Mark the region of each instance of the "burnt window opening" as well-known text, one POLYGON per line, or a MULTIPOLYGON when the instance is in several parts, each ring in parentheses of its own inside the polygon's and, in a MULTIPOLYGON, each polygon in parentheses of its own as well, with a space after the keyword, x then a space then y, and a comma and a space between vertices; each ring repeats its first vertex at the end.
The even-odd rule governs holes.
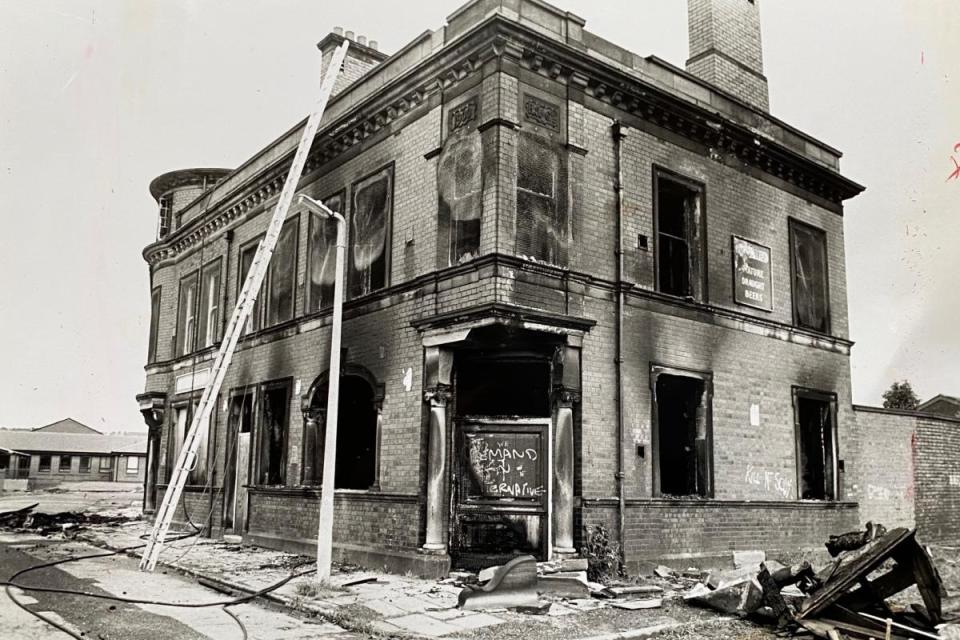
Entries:
POLYGON ((353 188, 350 224, 350 254, 348 272, 348 288, 350 297, 362 296, 386 287, 388 282, 390 239, 390 226, 393 202, 393 168, 388 167, 356 183, 353 188))
MULTIPOLYGON (((378 457, 377 445, 378 413, 375 391, 367 380, 357 375, 343 375, 340 380, 337 431, 336 458, 334 485, 336 489, 368 490, 376 485, 378 457)), ((315 432, 304 441, 305 469, 304 484, 319 486, 322 482, 325 439, 325 421, 328 389, 326 384, 317 388, 313 395, 311 410, 316 421, 315 432)))
POLYGON ((709 380, 704 378, 655 372, 656 468, 658 483, 654 485, 655 495, 666 497, 712 497, 712 461, 709 402, 709 380))
POLYGON ((219 341, 220 333, 220 296, 221 274, 221 260, 218 258, 205 266, 201 273, 200 296, 200 308, 198 320, 198 332, 199 348, 203 349, 214 345, 219 341))
POLYGON ((828 285, 828 271, 826 237, 824 231, 791 219, 790 226, 791 258, 793 282, 793 305, 794 325, 822 333, 830 333, 828 285))
MULTIPOLYGON (((237 297, 239 300, 239 294, 243 287, 252 265, 262 239, 262 237, 248 244, 240 249, 239 270, 237 285, 237 297)), ((265 281, 261 287, 253 308, 244 325, 244 335, 252 333, 261 329, 262 325, 262 302, 264 298, 265 281)))
POLYGON ((836 453, 837 443, 835 405, 835 399, 832 395, 795 389, 794 405, 797 435, 798 475, 799 497, 803 499, 816 500, 834 500, 837 496, 837 458, 836 453))
POLYGON ((266 384, 262 396, 257 453, 257 465, 256 484, 263 486, 277 486, 285 484, 286 452, 291 388, 289 382, 266 384))
POLYGON ((443 245, 438 249, 445 252, 443 258, 444 266, 453 266, 474 259, 479 255, 482 202, 482 149, 480 135, 476 131, 452 136, 442 151, 438 166, 439 218, 439 236, 443 245))
POLYGON ((297 258, 298 220, 294 218, 287 221, 282 227, 275 250, 272 256, 262 292, 266 298, 263 327, 270 327, 293 319, 294 315, 297 258))
MULTIPOLYGON (((237 453, 239 434, 243 433, 250 434, 253 430, 255 399, 252 391, 231 394, 227 416, 227 446, 224 464, 224 504, 233 505, 235 500, 238 457, 237 453)), ((224 526, 233 527, 233 510, 228 508, 224 513, 224 526)))
POLYGON ((39 455, 38 470, 40 472, 51 472, 51 465, 52 455, 39 455))
POLYGON ((550 398, 550 366, 547 360, 512 358, 472 358, 468 356, 458 363, 456 378, 456 404, 458 416, 495 416, 546 417, 551 415, 550 398))
POLYGON ((155 362, 157 358, 157 346, 160 316, 161 294, 161 287, 155 287, 151 293, 151 313, 148 348, 148 364, 155 362))
POLYGON ((198 273, 194 272, 181 279, 179 294, 176 345, 176 356, 182 356, 193 352, 195 344, 196 332, 198 285, 198 273))
POLYGON ((524 134, 519 136, 517 178, 516 250, 519 255, 555 265, 566 266, 569 233, 566 200, 566 172, 558 145, 534 136, 524 134))
POLYGON ((657 291, 671 295, 703 300, 703 247, 701 229, 703 224, 702 215, 702 186, 658 172, 655 178, 656 200, 656 217, 657 291))
MULTIPOLYGON (((167 448, 168 482, 177 463, 199 402, 197 399, 187 404, 174 408, 167 448)), ((202 485, 206 484, 208 448, 209 422, 209 417, 206 422, 200 425, 199 440, 196 450, 193 465, 188 472, 187 485, 202 485)))
MULTIPOLYGON (((332 306, 336 277, 335 271, 336 263, 336 246, 337 224, 335 219, 311 213, 309 219, 308 266, 307 312, 312 313, 332 306)), ((337 195, 324 199, 324 204, 332 210, 343 214, 343 194, 337 195)))

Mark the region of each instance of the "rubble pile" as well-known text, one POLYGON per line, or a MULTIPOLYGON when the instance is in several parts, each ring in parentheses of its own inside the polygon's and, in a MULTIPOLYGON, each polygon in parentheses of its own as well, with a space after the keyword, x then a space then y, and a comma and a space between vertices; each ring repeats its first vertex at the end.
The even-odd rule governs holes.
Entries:
POLYGON ((911 638, 960 638, 960 609, 947 596, 928 552, 916 541, 916 530, 901 528, 887 532, 884 527, 868 523, 866 530, 831 537, 825 546, 834 560, 817 571, 807 563, 788 567, 772 560, 724 572, 706 574, 701 582, 682 595, 689 604, 709 607, 728 614, 758 617, 775 622, 784 633, 799 637, 832 639, 881 638, 887 640, 905 640, 911 638), (890 600, 913 586, 922 601, 903 606, 890 600))
POLYGON ((82 528, 89 525, 99 525, 116 526, 134 519, 126 516, 79 512, 63 512, 52 514, 33 511, 39 504, 34 504, 17 510, 0 512, 0 529, 34 533, 44 535, 59 533, 66 535, 73 535, 82 528))

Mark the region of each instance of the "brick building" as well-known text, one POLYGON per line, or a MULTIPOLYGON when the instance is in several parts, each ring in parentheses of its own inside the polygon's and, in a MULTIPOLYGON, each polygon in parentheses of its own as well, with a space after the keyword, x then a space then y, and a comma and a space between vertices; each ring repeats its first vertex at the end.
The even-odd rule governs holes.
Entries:
MULTIPOLYGON (((842 204, 863 189, 839 173, 840 152, 770 115, 762 63, 758 3, 753 0, 690 0, 690 59, 685 71, 654 57, 640 57, 586 30, 584 19, 537 0, 473 0, 389 58, 357 37, 313 148, 299 190, 344 213, 350 226, 334 530, 335 553, 351 560, 428 574, 485 563, 519 550, 543 556, 574 553, 586 527, 604 523, 623 542, 628 568, 646 559, 747 548, 781 549, 811 546, 860 522, 862 436, 851 402, 842 204)), ((332 295, 332 226, 304 211, 291 211, 257 305, 229 372, 177 516, 258 544, 310 551, 316 534, 332 295)), ((302 122, 233 171, 195 169, 163 175, 150 188, 161 207, 158 240, 143 251, 150 269, 152 310, 146 391, 137 398, 150 429, 146 506, 163 490, 235 299, 290 165, 302 122)), ((335 31, 318 44, 326 55, 346 37, 335 31)))

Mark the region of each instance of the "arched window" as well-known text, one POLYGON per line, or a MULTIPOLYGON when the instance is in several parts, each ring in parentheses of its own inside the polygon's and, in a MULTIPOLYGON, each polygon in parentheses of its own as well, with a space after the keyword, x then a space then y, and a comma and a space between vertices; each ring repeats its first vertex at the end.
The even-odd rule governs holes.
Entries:
MULTIPOLYGON (((340 380, 335 481, 334 486, 339 489, 370 489, 377 486, 379 479, 378 461, 379 451, 380 406, 382 402, 382 385, 377 384, 366 370, 351 372, 345 370, 340 380)), ((328 385, 326 372, 314 382, 308 395, 308 404, 305 410, 303 481, 305 485, 320 485, 322 481, 328 385)))

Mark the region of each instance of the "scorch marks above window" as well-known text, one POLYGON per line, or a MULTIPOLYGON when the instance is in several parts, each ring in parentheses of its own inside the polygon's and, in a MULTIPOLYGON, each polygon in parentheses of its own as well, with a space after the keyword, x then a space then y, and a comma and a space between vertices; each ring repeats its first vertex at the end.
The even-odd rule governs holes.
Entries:
POLYGON ((351 239, 348 275, 350 297, 362 296, 388 286, 389 242, 393 200, 393 167, 389 166, 354 184, 352 191, 351 239))
POLYGON ((441 245, 440 266, 451 266, 474 259, 479 253, 482 204, 481 198, 482 180, 482 147, 480 134, 473 128, 465 126, 476 117, 476 97, 451 111, 449 115, 448 137, 440 157, 437 176, 439 197, 438 230, 441 245))
MULTIPOLYGON (((332 306, 335 280, 336 242, 337 226, 334 218, 324 217, 311 212, 309 222, 307 312, 311 313, 332 306)), ((322 200, 331 210, 343 214, 344 194, 340 193, 322 200)))

